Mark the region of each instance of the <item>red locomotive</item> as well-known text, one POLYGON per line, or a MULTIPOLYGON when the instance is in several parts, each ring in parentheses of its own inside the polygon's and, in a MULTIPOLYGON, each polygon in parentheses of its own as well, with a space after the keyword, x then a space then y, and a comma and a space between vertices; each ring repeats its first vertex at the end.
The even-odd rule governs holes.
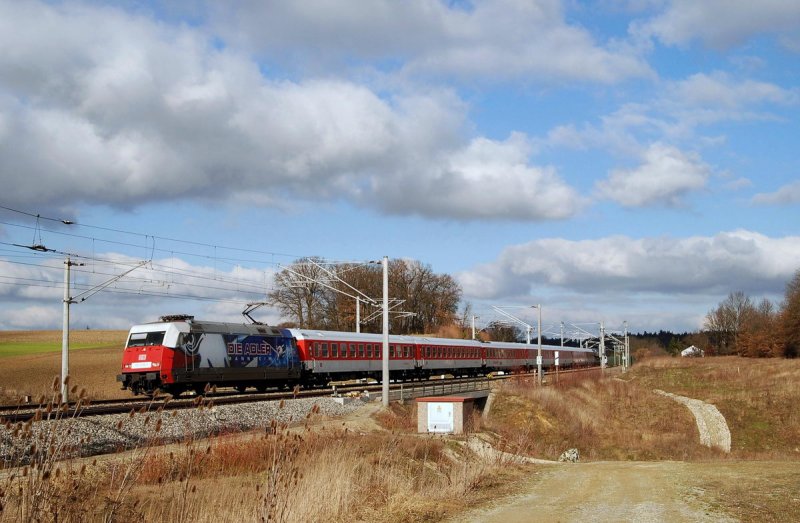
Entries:
MULTIPOLYGON (((359 378, 381 378, 383 335, 302 329, 281 329, 259 324, 243 324, 196 321, 190 316, 162 317, 161 322, 132 326, 123 356, 122 372, 116 379, 135 394, 153 394, 157 389, 177 395, 187 390, 201 392, 207 384, 234 387, 241 391, 250 386, 262 391, 268 387, 284 387, 296 385, 317 386, 336 381, 359 378)), ((500 371, 509 372, 529 370, 537 367, 537 345, 514 343, 392 335, 389 339, 390 379, 426 379, 433 375, 476 376, 500 371)), ((557 354, 561 368, 589 364, 596 359, 591 349, 542 345, 542 367, 553 367, 557 354)))

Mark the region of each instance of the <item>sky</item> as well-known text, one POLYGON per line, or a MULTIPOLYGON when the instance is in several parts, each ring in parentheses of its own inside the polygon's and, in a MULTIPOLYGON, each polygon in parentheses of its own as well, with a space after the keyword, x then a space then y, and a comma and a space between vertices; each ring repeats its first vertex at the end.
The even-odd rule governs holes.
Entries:
MULTIPOLYGON (((0 1, 0 330, 61 328, 65 254, 81 265, 71 267, 72 328, 122 328, 166 314, 189 313, 207 320, 239 321, 245 303, 266 299, 274 272, 302 256, 320 256, 332 262, 408 258, 455 277, 480 326, 498 318, 492 305, 507 308, 531 323, 539 303, 546 328, 562 323, 619 328, 625 321, 633 332, 701 329, 707 312, 734 290, 780 303, 786 283, 800 267, 800 3, 793 0, 750 2, 674 0, 499 0, 229 1, 0 1)), ((269 305, 259 312, 262 321, 281 321, 269 305)))

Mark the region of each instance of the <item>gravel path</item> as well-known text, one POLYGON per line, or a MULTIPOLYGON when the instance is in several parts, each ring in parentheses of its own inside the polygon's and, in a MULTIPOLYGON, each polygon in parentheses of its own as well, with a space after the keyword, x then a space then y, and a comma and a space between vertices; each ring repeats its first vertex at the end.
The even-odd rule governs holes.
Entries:
POLYGON ((625 522, 662 522, 685 521, 711 523, 731 522, 735 520, 713 510, 696 484, 708 464, 690 464, 675 462, 594 462, 550 465, 540 465, 535 475, 524 488, 524 493, 510 498, 501 498, 492 506, 470 511, 452 518, 448 523, 519 523, 542 522, 610 523, 625 522))
POLYGON ((343 406, 329 398, 304 398, 294 400, 263 402, 171 411, 161 413, 153 412, 131 416, 126 414, 71 419, 45 420, 31 424, 29 435, 20 434, 15 425, 0 426, 0 467, 20 465, 29 461, 31 445, 35 442, 41 448, 44 442, 51 442, 60 448, 59 454, 62 458, 103 454, 136 447, 154 441, 165 443, 201 438, 216 434, 260 429, 266 430, 273 422, 291 424, 303 421, 308 416, 343 416, 363 406, 363 402, 358 400, 343 406), (319 411, 310 414, 316 405, 319 411))
POLYGON ((717 447, 729 453, 731 449, 731 436, 729 428, 724 417, 714 405, 699 400, 677 395, 660 390, 654 390, 655 393, 671 398, 676 401, 683 404, 689 408, 695 418, 700 437, 701 444, 711 447, 717 447))

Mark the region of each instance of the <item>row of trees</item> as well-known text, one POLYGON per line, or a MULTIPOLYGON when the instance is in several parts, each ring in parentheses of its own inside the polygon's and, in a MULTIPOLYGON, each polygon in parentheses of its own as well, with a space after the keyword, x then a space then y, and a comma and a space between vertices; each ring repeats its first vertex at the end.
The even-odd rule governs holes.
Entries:
MULTIPOLYGON (((320 258, 302 258, 277 273, 275 280, 275 289, 268 297, 290 321, 283 325, 315 329, 353 331, 356 324, 356 289, 373 300, 361 299, 361 332, 382 332, 382 316, 378 313, 382 296, 382 266, 377 264, 329 264, 320 258)), ((389 295, 393 301, 393 312, 390 316, 390 332, 397 334, 436 332, 446 326, 460 323, 457 314, 462 292, 460 286, 450 275, 434 273, 430 266, 417 261, 396 259, 388 262, 389 295), (414 314, 403 314, 404 310, 414 314)))
POLYGON ((734 354, 751 357, 800 357, 800 269, 787 285, 783 302, 778 308, 766 298, 756 303, 743 292, 733 292, 706 316, 705 327, 708 338, 709 346, 714 353, 723 355, 734 354))
MULTIPOLYGON (((289 320, 282 325, 316 329, 351 331, 356 327, 356 295, 361 295, 361 332, 381 332, 382 268, 380 264, 329 264, 321 258, 305 258, 296 261, 276 274, 274 291, 268 297, 289 320)), ((734 292, 708 313, 703 331, 678 335, 669 332, 645 333, 634 337, 635 348, 658 347, 673 354, 692 344, 705 349, 710 354, 728 355, 733 354, 752 357, 800 357, 800 269, 787 285, 784 300, 778 307, 766 299, 756 302, 742 292, 734 292)), ((458 310, 462 292, 460 286, 449 274, 435 274, 430 266, 417 261, 396 259, 389 262, 389 294, 393 302, 389 331, 396 334, 433 333, 449 337, 470 337, 471 308, 468 303, 459 317, 458 310)), ((521 341, 525 335, 519 328, 502 323, 495 323, 483 328, 480 338, 508 341, 521 341)))

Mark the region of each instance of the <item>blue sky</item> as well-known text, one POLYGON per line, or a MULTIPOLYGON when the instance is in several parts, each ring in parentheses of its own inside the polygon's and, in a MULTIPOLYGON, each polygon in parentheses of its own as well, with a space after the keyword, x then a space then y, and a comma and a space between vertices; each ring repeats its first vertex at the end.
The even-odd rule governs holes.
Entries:
MULTIPOLYGON (((85 291, 144 259, 150 263, 72 308, 73 326, 121 328, 168 313, 189 312, 208 319, 238 320, 242 304, 269 293, 272 273, 298 256, 320 256, 330 260, 417 259, 457 278, 481 323, 496 319, 489 306, 543 303, 543 321, 619 325, 627 319, 633 331, 701 328, 705 314, 732 290, 779 301, 785 285, 800 266, 800 159, 800 4, 777 0, 751 3, 642 0, 445 2, 433 0, 343 2, 320 0, 301 2, 24 2, 0 1, 0 207, 0 248, 0 329, 59 328, 61 319, 61 251, 75 254, 87 264, 74 272, 74 288, 85 291), (56 252, 40 253, 23 248, 39 239, 56 252), (66 227, 34 215, 77 222, 66 227)), ((267 310, 264 319, 278 321, 277 313, 267 310)))

